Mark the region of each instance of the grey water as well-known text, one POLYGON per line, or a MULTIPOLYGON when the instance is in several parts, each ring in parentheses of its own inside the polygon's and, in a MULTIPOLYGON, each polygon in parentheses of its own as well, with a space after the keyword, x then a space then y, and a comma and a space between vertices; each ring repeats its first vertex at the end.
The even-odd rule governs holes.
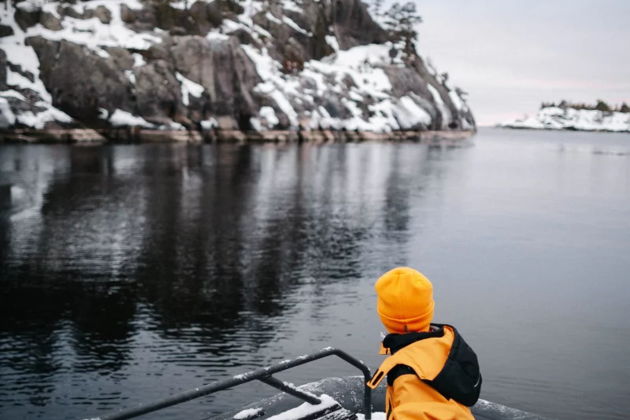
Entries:
MULTIPOLYGON (((379 364, 378 343, 383 329, 376 315, 373 283, 381 273, 399 264, 419 268, 434 282, 437 321, 454 324, 477 352, 484 377, 482 398, 557 419, 623 419, 630 414, 630 134, 484 130, 458 147, 412 143, 159 145, 0 145, 0 419, 70 419, 92 416, 156 399, 329 346, 341 348, 375 368, 379 364)), ((254 383, 170 408, 149 418, 202 419, 276 393, 266 385, 254 383)), ((296 384, 358 372, 336 360, 325 360, 277 375, 296 384)))

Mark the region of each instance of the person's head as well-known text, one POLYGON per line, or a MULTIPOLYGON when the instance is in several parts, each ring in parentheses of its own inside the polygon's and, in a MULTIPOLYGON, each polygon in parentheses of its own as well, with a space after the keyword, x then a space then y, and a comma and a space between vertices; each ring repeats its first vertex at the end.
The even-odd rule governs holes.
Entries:
POLYGON ((407 267, 397 267, 383 274, 376 282, 374 286, 377 294, 377 312, 383 324, 390 333, 397 333, 401 334, 414 331, 428 331, 433 317, 434 303, 431 282, 421 273, 414 269, 407 267))

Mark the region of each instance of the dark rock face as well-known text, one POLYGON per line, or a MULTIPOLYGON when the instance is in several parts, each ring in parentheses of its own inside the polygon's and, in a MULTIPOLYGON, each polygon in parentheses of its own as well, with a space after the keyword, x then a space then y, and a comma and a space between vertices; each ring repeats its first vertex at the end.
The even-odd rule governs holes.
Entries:
POLYGON ((253 18, 254 22, 272 35, 275 48, 271 52, 275 59, 286 65, 290 63, 296 63, 298 69, 302 69, 304 62, 313 59, 319 59, 334 52, 331 46, 327 44, 325 38, 329 22, 322 9, 317 9, 316 20, 311 22, 300 15, 292 14, 293 18, 286 14, 301 30, 283 23, 281 19, 282 13, 277 16, 271 14, 271 18, 265 13, 260 13, 253 18))
POLYGON ((243 11, 242 7, 234 0, 216 0, 210 3, 199 1, 192 3, 190 7, 184 10, 171 7, 168 2, 156 0, 147 1, 148 6, 140 10, 131 9, 123 4, 121 8, 121 17, 123 21, 129 24, 136 30, 151 30, 157 27, 176 35, 191 34, 204 35, 211 29, 220 26, 226 17, 234 17, 243 11))
POLYGON ((110 112, 118 108, 127 110, 131 108, 129 82, 116 66, 113 59, 103 59, 85 47, 65 41, 60 42, 47 40, 41 37, 34 37, 27 40, 34 49, 40 59, 40 75, 43 82, 53 97, 53 105, 63 110, 74 118, 88 123, 97 121, 100 107, 110 112))
POLYGON ((364 45, 374 43, 381 43, 387 40, 386 32, 375 22, 369 14, 364 4, 359 0, 333 0, 331 4, 331 19, 333 23, 335 33, 339 40, 339 44, 342 49, 350 48, 359 45, 364 45))
MULTIPOLYGON (((215 16, 211 12, 210 4, 205 3, 201 2, 196 2, 189 8, 189 15, 196 28, 195 32, 199 34, 204 34, 208 32, 211 28, 219 26, 221 22, 221 19, 216 19, 215 16)), ((220 13, 218 16, 220 17, 220 13)))
POLYGON ((134 60, 132 56, 127 49, 119 47, 110 47, 106 49, 108 53, 112 58, 117 68, 124 70, 131 70, 134 64, 134 60))
POLYGON ((230 117, 238 128, 249 128, 249 120, 257 111, 258 105, 252 93, 256 84, 260 81, 252 63, 239 46, 238 39, 231 37, 210 42, 199 36, 180 36, 166 39, 156 50, 163 51, 148 64, 133 68, 133 58, 127 50, 119 48, 108 48, 110 58, 102 58, 86 48, 66 41, 57 42, 38 37, 27 40, 39 56, 42 81, 53 96, 53 104, 79 121, 96 123, 103 108, 110 114, 116 109, 126 110, 156 124, 167 124, 171 120, 189 125, 193 123, 189 116, 198 121, 212 115, 230 117), (204 87, 207 92, 200 98, 192 98, 192 102, 187 108, 183 104, 180 82, 175 77, 176 72, 204 87), (124 71, 132 71, 134 83, 124 75, 124 71))
POLYGON ((98 18, 101 23, 106 24, 110 23, 112 18, 111 13, 109 9, 102 5, 97 6, 95 9, 87 9, 82 13, 77 12, 73 7, 66 6, 64 7, 60 5, 57 9, 57 12, 62 16, 68 16, 77 19, 90 19, 95 17, 98 18))
POLYGON ((177 120, 182 111, 181 106, 182 101, 179 83, 173 75, 173 69, 165 60, 158 60, 145 66, 140 67, 134 70, 136 82, 134 90, 136 100, 136 104, 137 113, 149 121, 160 124, 167 124, 169 119, 177 120))
POLYGON ((259 81, 259 77, 252 63, 239 46, 238 40, 232 36, 224 40, 216 39, 209 42, 200 36, 182 36, 172 38, 170 50, 175 69, 185 77, 203 86, 208 96, 204 109, 209 113, 221 116, 232 116, 237 121, 247 119, 254 114, 258 107, 256 101, 252 95, 255 86, 259 81))
POLYGON ((152 8, 145 8, 138 10, 132 9, 122 3, 120 11, 122 21, 130 25, 134 30, 141 31, 149 31, 154 29, 157 25, 157 20, 155 12, 152 8))
POLYGON ((59 19, 51 13, 40 10, 28 11, 18 8, 15 13, 15 19, 22 31, 39 23, 47 29, 57 31, 62 29, 61 23, 59 19))
POLYGON ((14 33, 13 29, 9 26, 0 24, 0 38, 10 36, 14 34, 14 33))
POLYGON ((110 23, 112 18, 110 10, 100 4, 96 9, 90 9, 86 10, 85 14, 85 18, 88 19, 95 17, 99 19, 101 23, 106 24, 110 23))
POLYGON ((54 31, 58 31, 62 29, 61 21, 56 17, 50 13, 46 12, 42 12, 40 16, 39 22, 47 29, 54 31))
POLYGON ((7 90, 8 86, 7 85, 7 58, 6 54, 4 50, 0 49, 0 91, 7 90))
POLYGON ((35 25, 39 22, 41 11, 32 12, 17 8, 14 16, 16 21, 22 30, 24 30, 30 27, 35 25))

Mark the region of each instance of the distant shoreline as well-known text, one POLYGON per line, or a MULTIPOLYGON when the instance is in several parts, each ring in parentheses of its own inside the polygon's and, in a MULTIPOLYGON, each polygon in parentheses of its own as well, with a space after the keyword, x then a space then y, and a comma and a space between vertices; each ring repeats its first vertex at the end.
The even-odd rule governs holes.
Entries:
POLYGON ((137 127, 110 129, 68 128, 45 129, 41 130, 25 128, 6 130, 0 130, 0 143, 27 144, 90 144, 117 143, 241 143, 249 142, 254 143, 301 143, 357 142, 370 141, 414 141, 419 142, 450 141, 458 141, 467 139, 475 134, 474 130, 411 131, 395 131, 386 133, 336 130, 273 130, 257 132, 255 131, 247 132, 239 130, 214 130, 204 131, 162 130, 146 129, 137 127))
POLYGON ((608 105, 603 102, 596 107, 589 107, 582 105, 578 108, 564 104, 560 106, 551 105, 542 107, 535 116, 531 117, 526 116, 522 118, 497 124, 500 127, 514 129, 562 130, 574 131, 595 132, 607 132, 626 133, 630 132, 630 113, 626 111, 627 105, 624 103, 619 109, 623 111, 612 111, 608 105))
POLYGON ((630 133, 630 129, 626 130, 597 129, 579 129, 572 127, 555 128, 549 127, 534 127, 511 125, 496 124, 492 126, 481 126, 478 128, 497 128, 515 130, 523 130, 546 131, 557 131, 555 132, 563 131, 578 132, 601 133, 609 133, 626 134, 630 133))

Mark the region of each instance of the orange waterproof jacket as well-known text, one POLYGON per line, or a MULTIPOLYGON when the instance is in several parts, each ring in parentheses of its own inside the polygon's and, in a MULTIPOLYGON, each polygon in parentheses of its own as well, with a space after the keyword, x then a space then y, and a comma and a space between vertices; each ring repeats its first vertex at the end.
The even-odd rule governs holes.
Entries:
POLYGON ((383 340, 382 353, 391 355, 381 365, 367 385, 374 389, 387 374, 388 384, 386 399, 387 420, 445 420, 474 419, 468 407, 474 405, 478 398, 481 385, 481 377, 476 356, 454 327, 448 325, 432 324, 432 332, 416 332, 404 334, 390 334, 383 340))

